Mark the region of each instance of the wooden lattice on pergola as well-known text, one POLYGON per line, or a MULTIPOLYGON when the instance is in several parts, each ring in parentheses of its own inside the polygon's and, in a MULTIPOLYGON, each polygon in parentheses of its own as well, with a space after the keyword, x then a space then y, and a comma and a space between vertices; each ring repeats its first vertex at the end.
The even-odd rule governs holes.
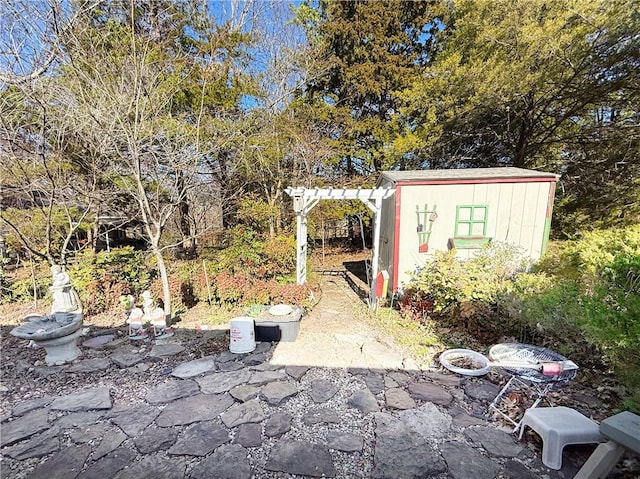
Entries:
POLYGON ((307 244, 307 216, 309 212, 319 201, 324 199, 339 200, 361 200, 373 213, 374 234, 373 239, 372 276, 370 295, 370 307, 376 307, 376 282, 378 271, 378 266, 380 235, 380 214, 383 200, 395 194, 395 189, 391 188, 357 189, 339 189, 305 188, 299 187, 285 189, 286 193, 293 198, 293 204, 297 219, 297 263, 296 268, 297 284, 304 284, 306 280, 307 244))

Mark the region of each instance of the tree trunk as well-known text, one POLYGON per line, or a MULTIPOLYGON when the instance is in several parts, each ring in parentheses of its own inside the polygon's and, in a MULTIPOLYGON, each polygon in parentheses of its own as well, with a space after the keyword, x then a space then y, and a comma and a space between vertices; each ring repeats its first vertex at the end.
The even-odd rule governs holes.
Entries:
POLYGON ((182 172, 177 172, 178 176, 178 190, 183 193, 177 209, 179 218, 179 227, 183 239, 182 246, 184 253, 187 258, 192 258, 195 254, 195 242, 192 237, 191 222, 190 223, 189 212, 190 206, 186 196, 185 190, 184 177, 182 172))
POLYGON ((157 261, 158 269, 160 273, 163 292, 164 311, 166 319, 171 319, 171 296, 169 284, 169 280, 165 263, 161 252, 157 245, 153 245, 152 248, 157 261))
POLYGON ((98 225, 97 227, 97 222, 98 221, 94 222, 91 228, 87 229, 87 239, 88 247, 92 249, 95 252, 97 252, 97 235, 98 237, 97 231, 98 225))
POLYGON ((526 162, 528 154, 528 146, 531 139, 533 116, 534 93, 532 92, 527 95, 525 100, 525 104, 521 113, 521 122, 519 126, 518 137, 515 146, 513 162, 513 166, 521 168, 526 168, 526 162))

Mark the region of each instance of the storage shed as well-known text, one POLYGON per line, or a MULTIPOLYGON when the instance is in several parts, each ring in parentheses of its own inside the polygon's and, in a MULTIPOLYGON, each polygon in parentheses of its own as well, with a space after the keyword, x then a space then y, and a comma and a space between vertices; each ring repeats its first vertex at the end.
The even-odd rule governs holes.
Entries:
POLYGON ((495 240, 520 246, 534 259, 538 259, 545 250, 548 241, 557 175, 531 170, 510 167, 491 168, 405 171, 388 171, 382 173, 377 186, 395 190, 395 194, 382 201, 380 216, 380 237, 379 270, 388 272, 390 293, 399 290, 410 280, 410 273, 420 268, 435 251, 455 248, 457 257, 467 258, 489 241, 495 240))

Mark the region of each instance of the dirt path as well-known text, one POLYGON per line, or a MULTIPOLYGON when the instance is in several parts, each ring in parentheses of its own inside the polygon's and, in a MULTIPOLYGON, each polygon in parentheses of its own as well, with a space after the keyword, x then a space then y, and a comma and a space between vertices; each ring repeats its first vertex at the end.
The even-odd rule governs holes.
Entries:
POLYGON ((281 342, 276 346, 272 360, 273 364, 314 366, 340 368, 378 368, 387 370, 413 368, 414 363, 397 348, 390 340, 380 336, 375 329, 358 318, 358 313, 364 305, 362 300, 348 284, 344 274, 339 272, 330 275, 326 274, 321 277, 322 296, 311 312, 301 320, 299 333, 295 342, 281 342))

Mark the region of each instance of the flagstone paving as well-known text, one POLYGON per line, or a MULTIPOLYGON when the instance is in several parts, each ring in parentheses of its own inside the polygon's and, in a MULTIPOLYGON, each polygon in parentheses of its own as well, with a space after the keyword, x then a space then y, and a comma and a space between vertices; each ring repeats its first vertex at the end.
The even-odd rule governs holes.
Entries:
MULTIPOLYGON (((543 466, 537 453, 495 424, 468 412, 486 410, 487 401, 497 393, 497 386, 482 378, 461 378, 418 364, 354 318, 350 310, 357 297, 350 297, 343 279, 332 277, 323 288, 344 292, 342 301, 339 294, 326 294, 310 315, 303 319, 298 340, 290 343, 258 343, 255 351, 248 354, 223 353, 185 361, 167 372, 164 382, 145 392, 142 403, 114 405, 109 388, 98 384, 89 389, 16 403, 1 425, 1 477, 119 479, 214 478, 224 479, 312 477, 360 478, 497 478, 571 477, 578 466, 566 460, 561 471, 552 471, 543 466)), ((182 351, 178 334, 172 342, 154 346, 149 357, 120 350, 127 342, 110 349, 109 366, 103 361, 77 362, 69 367, 92 375, 93 368, 125 366, 122 374, 140 374, 140 366, 152 356, 157 361, 182 351)))

